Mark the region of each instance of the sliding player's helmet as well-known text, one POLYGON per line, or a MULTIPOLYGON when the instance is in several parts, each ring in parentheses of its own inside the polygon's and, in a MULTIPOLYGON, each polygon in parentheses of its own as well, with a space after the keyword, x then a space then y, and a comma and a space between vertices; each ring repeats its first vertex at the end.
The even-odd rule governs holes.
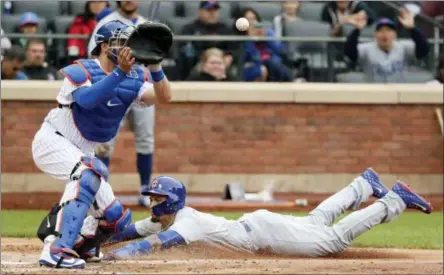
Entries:
POLYGON ((183 183, 180 181, 171 177, 165 176, 159 176, 154 179, 147 187, 142 190, 142 195, 150 196, 151 201, 151 205, 152 211, 155 216, 160 216, 165 215, 172 214, 177 212, 185 206, 186 193, 186 189, 183 183))

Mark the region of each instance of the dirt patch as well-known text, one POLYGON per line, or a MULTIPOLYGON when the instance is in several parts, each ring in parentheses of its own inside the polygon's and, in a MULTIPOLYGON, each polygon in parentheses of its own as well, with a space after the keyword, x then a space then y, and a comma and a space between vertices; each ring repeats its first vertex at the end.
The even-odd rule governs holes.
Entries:
MULTIPOLYGON (((279 193, 275 195, 276 199, 283 200, 293 200, 300 198, 306 198, 308 201, 308 205, 304 207, 294 205, 293 207, 268 204, 247 204, 243 203, 236 207, 231 204, 223 205, 219 203, 198 204, 194 205, 192 203, 186 204, 200 211, 252 211, 258 209, 266 209, 272 211, 310 211, 318 205, 331 194, 294 193, 279 193)), ((43 193, 8 193, 2 194, 1 201, 1 205, 2 209, 8 209, 15 210, 19 209, 26 210, 32 209, 45 210, 50 209, 54 203, 59 201, 61 197, 61 193, 43 193)), ((444 211, 444 206, 442 195, 423 196, 432 203, 435 211, 444 211)), ((214 193, 212 194, 189 194, 189 196, 200 195, 198 196, 213 197, 217 200, 220 198, 221 194, 214 193)), ((145 209, 135 205, 126 205, 135 210, 143 210, 145 209)), ((134 193, 120 193, 116 196, 123 196, 134 195, 134 193)), ((373 197, 370 200, 362 205, 364 207, 374 202, 373 197)))
POLYGON ((1 274, 117 274, 121 273, 142 274, 275 274, 318 274, 322 273, 337 274, 443 274, 443 265, 442 250, 416 250, 351 248, 340 254, 324 258, 288 258, 246 254, 232 251, 224 248, 198 244, 183 248, 177 248, 164 251, 146 257, 123 261, 106 262, 95 264, 88 264, 85 270, 58 270, 40 267, 37 262, 42 244, 39 239, 24 239, 2 238, 1 274))

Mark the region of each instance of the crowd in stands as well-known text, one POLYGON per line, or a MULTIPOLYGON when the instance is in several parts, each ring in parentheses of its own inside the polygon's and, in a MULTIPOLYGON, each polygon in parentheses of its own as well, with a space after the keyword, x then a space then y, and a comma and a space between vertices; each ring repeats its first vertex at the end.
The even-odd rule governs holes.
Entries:
MULTIPOLYGON (((151 20, 163 22, 169 25, 176 35, 235 35, 251 37, 287 37, 299 32, 311 33, 310 27, 326 30, 325 36, 345 37, 347 42, 336 42, 329 50, 333 51, 335 62, 342 62, 347 70, 362 70, 366 82, 405 82, 410 65, 412 60, 426 60, 431 48, 423 31, 415 25, 415 15, 422 12, 427 15, 436 18, 442 15, 429 4, 423 5, 417 1, 404 1, 400 7, 401 12, 394 18, 380 18, 384 11, 374 11, 372 2, 344 0, 336 1, 311 2, 293 0, 283 1, 279 4, 270 2, 248 4, 249 2, 194 1, 194 6, 190 3, 175 2, 152 4, 150 15, 143 9, 141 1, 84 1, 83 11, 70 17, 64 32, 74 35, 88 35, 90 39, 74 38, 57 41, 21 38, 9 40, 3 36, 1 41, 2 55, 2 79, 32 79, 47 80, 60 79, 61 76, 53 66, 61 67, 81 58, 88 58, 94 46, 94 32, 105 23, 116 19, 128 24, 138 24, 151 20), (240 17, 246 17, 251 27, 245 32, 240 32, 235 28, 234 21, 240 17), (399 43, 397 36, 401 29, 411 37, 411 43, 399 43), (358 38, 363 37, 374 37, 374 42, 358 43, 358 38), (166 14, 164 18, 158 18, 158 14, 166 14), (50 54, 51 50, 57 54, 50 54)), ((311 44, 307 43, 304 53, 304 43, 284 42, 275 39, 268 41, 176 41, 170 55, 165 61, 170 63, 163 65, 171 80, 208 81, 271 81, 276 82, 313 81, 313 71, 317 69, 325 69, 326 63, 316 65, 310 59, 312 55, 326 56, 326 47, 321 47, 315 52, 311 44)), ((21 14, 14 29, 8 28, 8 32, 19 32, 25 34, 39 33, 44 28, 50 29, 49 19, 34 11, 28 11, 21 14)), ((10 16, 3 6, 2 31, 3 35, 4 18, 10 16)), ((55 20, 53 29, 60 30, 61 26, 55 20)), ((10 8, 14 14, 14 1, 10 8)))

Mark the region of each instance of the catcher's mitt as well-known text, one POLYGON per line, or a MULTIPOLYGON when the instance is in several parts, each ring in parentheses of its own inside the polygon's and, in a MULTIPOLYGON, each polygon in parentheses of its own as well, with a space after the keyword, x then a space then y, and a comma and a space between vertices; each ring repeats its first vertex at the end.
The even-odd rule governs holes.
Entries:
POLYGON ((160 63, 168 52, 173 42, 173 34, 169 27, 162 23, 149 22, 138 25, 129 37, 126 45, 131 48, 133 57, 135 58, 136 62, 146 65, 160 63))

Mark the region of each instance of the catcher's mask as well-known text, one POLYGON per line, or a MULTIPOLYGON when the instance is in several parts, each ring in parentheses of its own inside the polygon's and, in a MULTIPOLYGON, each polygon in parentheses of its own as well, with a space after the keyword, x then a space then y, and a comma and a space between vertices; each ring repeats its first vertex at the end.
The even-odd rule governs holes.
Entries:
MULTIPOLYGON (((110 41, 113 40, 115 45, 119 43, 123 42, 123 38, 122 31, 127 29, 129 26, 118 20, 114 20, 105 24, 99 28, 94 36, 96 46, 91 52, 92 55, 98 56, 100 53, 101 44, 106 43, 110 44, 110 41)), ((112 54, 110 54, 111 60, 115 63, 117 63, 117 58, 112 54)), ((119 48, 115 47, 115 55, 117 55, 117 49, 119 48)))
POLYGON ((118 65, 118 54, 120 49, 126 46, 129 38, 134 31, 136 31, 136 27, 132 25, 123 29, 119 29, 114 32, 112 36, 108 41, 109 49, 109 56, 112 61, 117 65, 118 65))

